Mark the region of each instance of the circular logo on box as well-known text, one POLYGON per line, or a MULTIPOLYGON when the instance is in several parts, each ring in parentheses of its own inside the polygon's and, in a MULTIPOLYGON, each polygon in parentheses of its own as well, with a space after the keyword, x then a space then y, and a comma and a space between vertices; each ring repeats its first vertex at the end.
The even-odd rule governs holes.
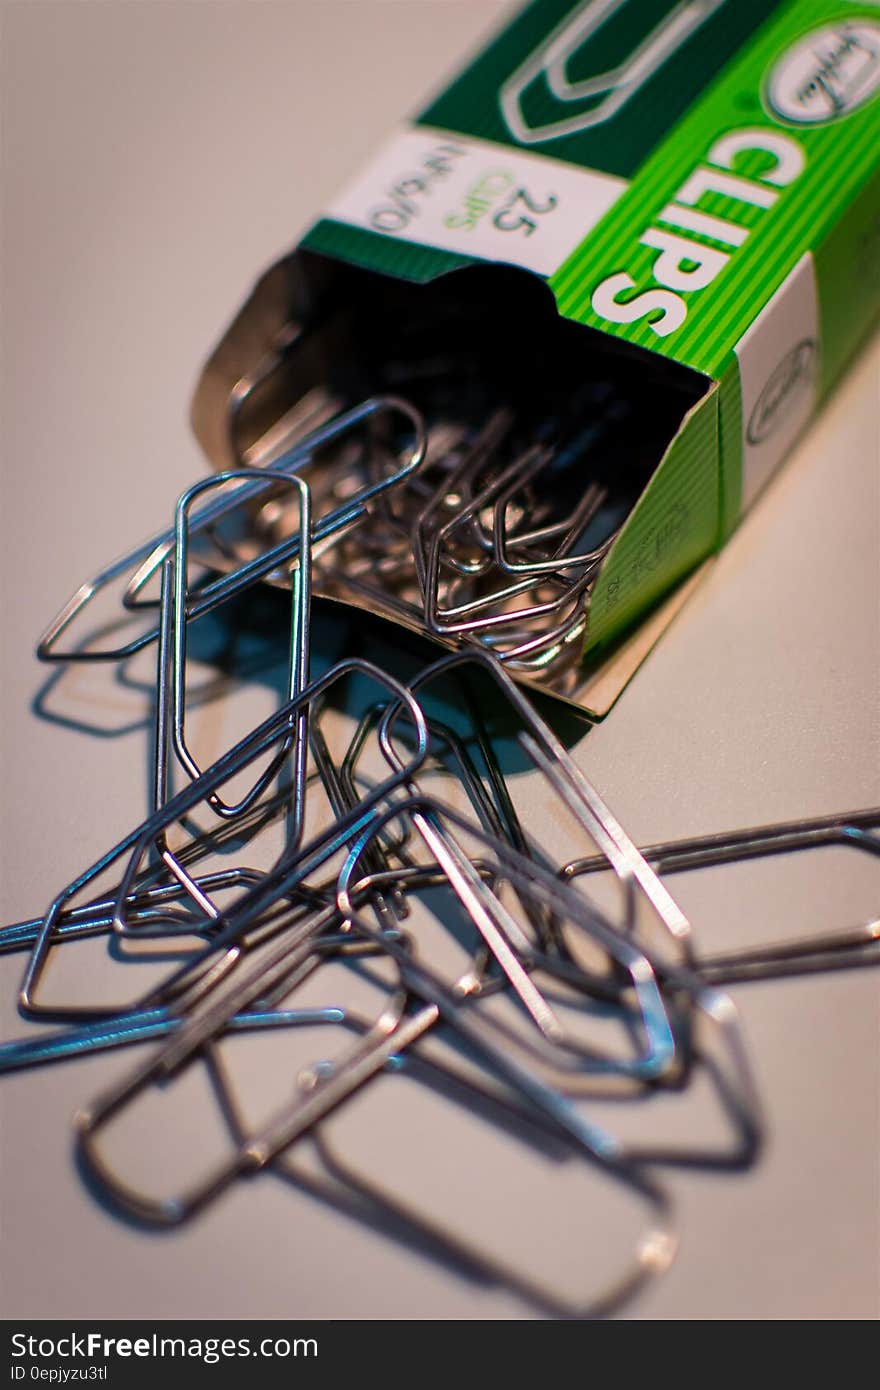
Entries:
POLYGON ((806 337, 789 351, 777 365, 766 382, 753 409, 747 425, 747 440, 753 446, 761 443, 774 432, 788 417, 801 398, 801 394, 812 382, 816 364, 816 342, 806 337))
POLYGON ((802 125, 826 124, 846 116, 866 103, 880 90, 880 23, 869 19, 823 26, 802 37, 778 59, 767 81, 765 95, 769 111, 787 122, 802 125))

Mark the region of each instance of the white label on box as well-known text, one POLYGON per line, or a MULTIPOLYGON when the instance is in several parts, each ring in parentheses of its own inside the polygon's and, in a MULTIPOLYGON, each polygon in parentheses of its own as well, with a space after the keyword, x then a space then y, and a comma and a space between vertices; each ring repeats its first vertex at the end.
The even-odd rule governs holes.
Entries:
POLYGON ((626 180, 506 146, 421 126, 409 126, 393 135, 370 162, 326 209, 326 216, 367 229, 379 235, 484 259, 514 264, 547 276, 555 271, 629 186, 626 180))
POLYGON ((746 511, 779 464, 814 409, 817 391, 820 346, 816 282, 812 255, 808 252, 802 257, 735 347, 739 367, 742 401, 742 436, 743 466, 742 509, 746 511))

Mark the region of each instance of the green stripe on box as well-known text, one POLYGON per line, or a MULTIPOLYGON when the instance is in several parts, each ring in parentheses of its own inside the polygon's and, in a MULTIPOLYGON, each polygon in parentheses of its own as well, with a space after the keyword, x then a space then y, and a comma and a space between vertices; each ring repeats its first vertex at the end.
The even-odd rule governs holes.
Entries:
POLYGON ((417 283, 425 283, 443 274, 475 263, 473 258, 402 239, 392 239, 353 225, 325 218, 311 228, 300 244, 305 249, 324 254, 367 269, 417 283))
POLYGON ((880 169, 862 185, 838 223, 820 245, 814 257, 818 287, 822 345, 820 391, 823 397, 834 384, 850 358, 873 325, 880 302, 880 169))
POLYGON ((717 391, 712 398, 700 402, 687 418, 611 550, 592 592, 585 655, 594 656, 621 636, 646 609, 709 554, 717 544, 719 512, 718 474, 710 462, 716 458, 718 447, 717 391))
MULTIPOLYGON (((880 133, 876 99, 840 118, 822 125, 786 126, 768 116, 761 103, 762 88, 775 61, 796 39, 824 23, 879 17, 877 8, 863 4, 841 5, 830 0, 794 0, 761 27, 748 49, 735 58, 643 166, 632 186, 550 280, 561 314, 668 357, 717 378, 730 351, 806 249, 819 245, 876 167, 880 133), (728 132, 756 128, 788 132, 806 156, 805 168, 767 210, 710 194, 701 199, 699 208, 750 229, 744 245, 732 249, 727 264, 706 287, 683 295, 689 309, 683 325, 661 338, 644 319, 628 325, 612 323, 590 307, 594 289, 610 275, 624 271, 636 282, 637 292, 656 286, 651 273, 658 252, 639 243, 643 233, 657 222, 661 211, 705 158, 715 141, 728 132)), ((741 154, 730 173, 758 180, 769 157, 756 151, 741 154)))
POLYGON ((732 352, 722 373, 718 394, 719 428, 720 504, 718 545, 723 544, 738 522, 741 510, 742 486, 742 397, 738 362, 732 352))

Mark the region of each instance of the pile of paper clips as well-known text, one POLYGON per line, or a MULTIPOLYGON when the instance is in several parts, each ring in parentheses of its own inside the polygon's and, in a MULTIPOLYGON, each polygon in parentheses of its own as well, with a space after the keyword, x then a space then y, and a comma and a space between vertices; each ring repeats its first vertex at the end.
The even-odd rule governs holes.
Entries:
MULTIPOLYGON (((658 1165, 744 1166, 755 1159, 762 1135, 759 1107, 733 1004, 721 987, 739 980, 873 962, 879 925, 713 957, 699 956, 688 921, 666 889, 665 874, 835 843, 878 855, 877 810, 638 849, 508 671, 570 643, 579 595, 608 537, 588 550, 575 544, 600 505, 601 490, 589 489, 564 522, 547 521, 535 481, 547 458, 543 443, 488 476, 507 423, 492 419, 477 438, 443 445, 443 465, 433 464, 421 414, 403 399, 384 396, 323 425, 263 471, 244 468, 200 480, 178 500, 174 526, 80 587, 40 642, 43 660, 121 662, 153 645, 156 651, 154 750, 150 814, 57 894, 43 917, 0 930, 0 951, 28 954, 19 1000, 25 1017, 64 1025, 0 1047, 0 1071, 151 1041, 155 1049, 75 1119, 80 1158, 108 1201, 138 1221, 167 1226, 188 1220, 234 1183, 265 1171, 291 1174, 319 1197, 346 1189, 346 1211, 382 1230, 405 1229, 411 1239, 556 1316, 604 1315, 671 1263, 676 1246, 670 1203, 654 1172, 658 1165), (455 1232, 378 1183, 362 1181, 333 1154, 332 1123, 354 1102, 374 1095, 383 1081, 435 1089, 504 1136, 588 1172, 644 1211, 641 1229, 602 1250, 610 1263, 575 1293, 489 1252, 468 1230, 455 1232), (271 575, 289 584, 283 704, 205 768, 188 731, 190 649, 196 623, 271 575), (312 584, 325 563, 362 585, 392 582, 411 538, 420 598, 430 621, 461 637, 461 646, 405 680, 356 655, 312 669, 312 584), (208 1071, 224 1126, 225 1151, 209 1158, 190 1144, 188 1158, 202 1168, 173 1192, 158 1192, 112 1160, 113 1132, 156 1091, 201 1066, 208 1071), (624 1142, 587 1114, 594 1096, 636 1099, 685 1089, 698 1071, 711 1079, 730 1129, 729 1144, 624 1142), (64 946, 97 936, 125 959, 164 943, 181 951, 159 982, 123 1007, 78 998, 47 999, 47 965, 64 946), (284 1099, 255 1121, 224 1052, 231 1039, 266 1032, 309 1041, 284 1080, 284 1099), (146 626, 121 646, 71 638, 72 626, 98 597, 122 585, 122 615, 146 626), (296 1166, 308 1139, 324 1168, 307 1178, 296 1166), (341 496, 332 471, 350 482, 354 455, 364 481, 341 496), (543 599, 563 556, 566 594, 543 599), (283 501, 284 534, 265 539, 283 501), (551 641, 540 627, 548 612, 557 616, 551 641)), ((152 1154, 171 1140, 153 1129, 152 1154)))
MULTIPOLYGON (((610 516, 608 487, 593 480, 565 507, 568 477, 584 452, 586 427, 576 415, 573 438, 528 444, 517 440, 516 419, 511 409, 500 408, 475 432, 461 425, 435 430, 424 465, 399 489, 381 519, 343 543, 331 566, 318 565, 317 581, 323 592, 354 596, 446 640, 468 635, 496 654, 514 672, 547 676, 571 667, 583 642, 590 587, 617 533, 610 516)), ((610 401, 594 390, 584 412, 594 438, 601 435, 610 401)))
MULTIPOLYGON (((355 299, 339 341, 330 338, 356 378, 295 387, 285 378, 286 362, 308 352, 311 330, 290 322, 273 350, 234 386, 225 412, 214 404, 216 434, 202 439, 214 460, 263 466, 301 439, 304 430, 324 432, 324 444, 311 472, 312 501, 336 539, 314 549, 313 591, 369 608, 453 648, 463 639, 481 643, 520 678, 566 694, 577 679, 595 581, 622 525, 694 397, 686 391, 639 379, 618 363, 600 363, 573 344, 556 314, 547 352, 496 322, 503 311, 493 300, 491 313, 477 282, 471 299, 425 288, 430 305, 416 316, 409 305, 355 299), (415 450, 399 430, 412 408, 425 420, 424 438, 415 450), (377 410, 366 449, 357 405, 367 395, 377 410), (350 518, 339 535, 345 504, 370 506, 369 525, 350 518)), ((253 525, 262 543, 272 546, 298 525, 295 508, 276 497, 255 510, 253 525)))

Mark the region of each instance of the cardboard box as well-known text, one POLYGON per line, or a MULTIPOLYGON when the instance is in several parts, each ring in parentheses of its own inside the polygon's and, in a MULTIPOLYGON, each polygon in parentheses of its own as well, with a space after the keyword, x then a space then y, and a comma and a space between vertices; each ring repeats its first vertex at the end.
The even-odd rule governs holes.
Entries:
MULTIPOLYGON (((332 375, 340 340, 304 325, 331 321, 341 302, 373 295, 373 313, 417 314, 441 276, 444 294, 484 295, 501 344, 547 345, 546 359, 575 363, 581 350, 568 325, 581 325, 585 364, 604 354, 634 391, 644 389, 646 410, 663 416, 665 438, 592 589, 581 671, 565 693, 580 707, 603 714, 680 605, 694 573, 726 540, 841 372, 880 308, 880 12, 876 4, 821 0, 538 0, 524 9, 417 118, 398 129, 313 226, 296 251, 264 276, 205 368, 192 408, 195 431, 215 466, 229 466, 230 400, 241 383, 280 373, 289 399, 332 375)), ((271 391, 260 406, 267 422, 274 418, 271 391)))

